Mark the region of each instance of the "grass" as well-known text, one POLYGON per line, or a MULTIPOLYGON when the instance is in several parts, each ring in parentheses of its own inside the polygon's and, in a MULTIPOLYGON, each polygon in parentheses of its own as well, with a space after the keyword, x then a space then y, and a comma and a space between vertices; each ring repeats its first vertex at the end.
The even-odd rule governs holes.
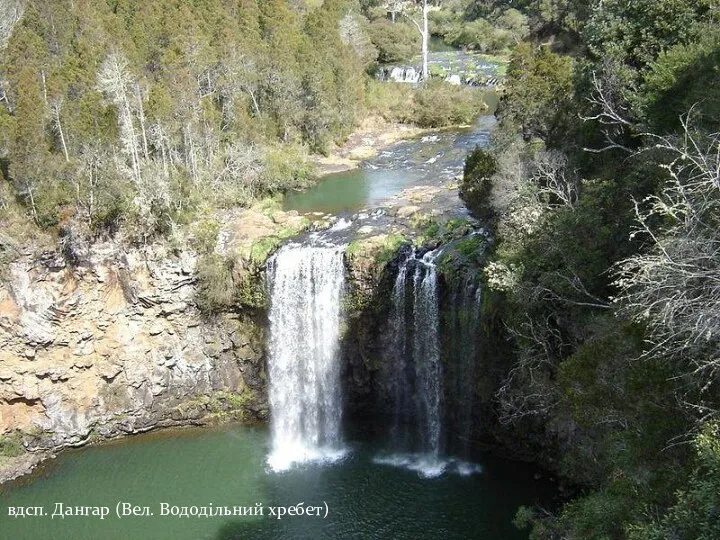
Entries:
POLYGON ((24 454, 25 450, 22 445, 18 440, 9 437, 0 438, 0 457, 9 458, 18 457, 24 454))
POLYGON ((247 258, 250 263, 257 267, 263 265, 274 251, 278 249, 283 242, 296 236, 310 225, 310 221, 305 218, 297 227, 282 227, 275 235, 267 236, 262 238, 251 246, 249 254, 247 258))
POLYGON ((378 236, 365 239, 355 240, 347 247, 346 254, 350 257, 360 257, 374 261, 374 266, 381 268, 385 266, 395 255, 400 247, 408 241, 402 234, 390 234, 388 235, 378 236))

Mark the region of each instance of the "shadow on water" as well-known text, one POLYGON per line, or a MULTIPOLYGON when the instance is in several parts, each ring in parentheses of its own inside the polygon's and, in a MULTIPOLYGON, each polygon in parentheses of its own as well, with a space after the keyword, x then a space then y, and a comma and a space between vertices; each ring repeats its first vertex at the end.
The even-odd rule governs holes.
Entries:
POLYGON ((265 538, 268 532, 264 524, 258 523, 251 524, 239 521, 233 521, 222 526, 215 537, 216 540, 252 540, 265 538))

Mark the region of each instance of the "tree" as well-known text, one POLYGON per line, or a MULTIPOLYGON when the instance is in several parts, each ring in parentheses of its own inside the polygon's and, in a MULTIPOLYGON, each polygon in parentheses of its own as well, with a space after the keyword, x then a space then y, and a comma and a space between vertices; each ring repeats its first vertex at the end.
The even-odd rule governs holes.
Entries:
POLYGON ((502 102, 502 111, 505 119, 513 122, 520 127, 527 138, 536 136, 546 139, 557 139, 566 133, 566 121, 569 116, 573 91, 573 63, 570 58, 557 55, 545 46, 538 47, 527 43, 522 43, 514 50, 508 70, 507 90, 502 102))
POLYGON ((378 61, 387 64, 406 62, 414 56, 417 45, 417 37, 416 33, 408 24, 400 23, 392 24, 385 20, 378 20, 372 22, 368 27, 369 34, 373 45, 378 49, 378 61))
POLYGON ((513 41, 517 44, 526 39, 530 32, 528 21, 528 17, 515 9, 507 9, 499 18, 497 22, 500 26, 508 31, 512 37, 513 41))
POLYGON ((60 140, 66 163, 70 161, 70 158, 62 125, 61 114, 63 100, 60 98, 53 101, 50 107, 52 122, 54 131, 56 132, 60 140))
POLYGON ((113 52, 106 59, 101 66, 98 76, 98 89, 109 97, 112 103, 118 108, 118 121, 120 128, 123 147, 130 158, 135 181, 139 183, 141 178, 138 136, 136 130, 133 111, 134 107, 131 103, 133 87, 135 83, 128 69, 129 63, 123 54, 119 52, 113 52))
POLYGON ((707 381, 715 380, 720 369, 720 233, 720 135, 703 135, 694 130, 691 121, 686 118, 683 122, 683 133, 678 137, 659 137, 653 150, 668 156, 668 162, 660 167, 670 175, 660 194, 648 197, 643 204, 636 202, 637 228, 632 236, 643 236, 649 244, 649 249, 619 262, 616 285, 621 289, 616 301, 622 312, 648 327, 651 347, 648 356, 689 362, 688 372, 707 381))
POLYGON ((422 59, 421 80, 429 80, 429 42, 430 36, 428 22, 429 13, 431 8, 431 3, 427 0, 415 0, 411 3, 420 8, 420 21, 416 20, 412 13, 406 12, 403 8, 403 2, 391 1, 386 4, 388 11, 393 13, 393 23, 395 13, 400 12, 417 30, 421 38, 421 53, 422 59))
POLYGON ((376 54, 367 39, 364 20, 351 14, 355 4, 345 0, 319 2, 235 0, 111 0, 0 0, 0 40, 13 31, 0 59, 0 157, 4 174, 39 224, 50 227, 70 219, 83 222, 82 230, 97 232, 123 225, 130 238, 142 238, 165 229, 207 204, 249 204, 255 198, 296 185, 307 177, 306 161, 296 144, 322 151, 330 142, 347 137, 363 104, 364 70, 376 54), (245 145, 260 156, 264 173, 245 177, 240 163, 245 145))
POLYGON ((378 51, 373 44, 367 30, 367 22, 361 19, 363 18, 349 12, 341 19, 340 26, 340 39, 347 45, 351 47, 360 58, 365 66, 369 66, 378 60, 378 51))
POLYGON ((9 147, 10 177, 23 198, 28 202, 33 218, 39 222, 39 212, 37 194, 47 185, 50 154, 48 144, 45 136, 49 111, 44 97, 46 88, 42 74, 46 72, 49 63, 47 45, 37 31, 41 26, 41 19, 36 10, 31 8, 26 13, 22 23, 18 25, 5 53, 4 68, 9 84, 9 101, 14 117, 13 125, 15 129, 9 147))
POLYGON ((637 0, 630 2, 623 0, 606 0, 596 5, 583 31, 584 38, 592 54, 599 58, 609 58, 626 63, 635 68, 641 69, 655 59, 660 52, 678 43, 685 43, 698 34, 699 27, 696 23, 711 12, 713 0, 637 0))
POLYGON ((421 23, 419 23, 413 18, 409 18, 420 34, 421 38, 422 69, 421 74, 422 80, 428 80, 429 76, 429 39, 430 37, 428 25, 428 17, 430 6, 427 0, 420 0, 416 2, 421 6, 421 23))
POLYGON ((0 50, 4 49, 12 33, 13 28, 15 25, 21 18, 25 9, 25 2, 22 0, 4 0, 0 5, 0 50))

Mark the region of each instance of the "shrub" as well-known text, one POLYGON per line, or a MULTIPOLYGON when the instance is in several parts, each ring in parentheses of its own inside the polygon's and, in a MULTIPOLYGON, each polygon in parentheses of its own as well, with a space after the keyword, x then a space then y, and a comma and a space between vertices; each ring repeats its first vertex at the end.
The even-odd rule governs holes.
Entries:
POLYGON ((659 540, 670 538, 681 540, 708 540, 720 538, 720 506, 718 498, 720 491, 720 425, 711 422, 705 425, 701 433, 695 440, 695 447, 697 468, 688 479, 686 485, 675 493, 676 501, 664 517, 658 519, 656 512, 647 512, 656 519, 645 523, 634 524, 629 527, 628 536, 631 540, 659 540))
POLYGON ((235 286, 234 275, 235 264, 233 259, 214 254, 204 255, 198 262, 197 269, 197 290, 194 301, 202 313, 208 314, 226 311, 233 307, 235 303, 235 286))
POLYGON ((261 174, 260 194, 271 194, 306 187, 311 183, 314 173, 313 168, 309 161, 307 153, 301 146, 293 145, 283 145, 267 151, 264 160, 264 168, 261 174))
POLYGON ((406 84, 389 82, 381 82, 374 80, 369 81, 366 96, 366 106, 368 110, 375 114, 379 115, 384 119, 390 122, 408 122, 412 121, 413 108, 413 90, 412 86, 406 84))
POLYGON ((720 31, 711 28, 698 43, 681 44, 663 52, 645 75, 644 90, 640 100, 641 113, 653 120, 653 127, 662 133, 680 128, 680 118, 693 106, 695 115, 701 115, 703 121, 713 131, 720 126, 720 73, 717 68, 720 61, 720 31))
POLYGON ((192 247, 200 254, 208 254, 213 252, 217 243, 217 239, 220 228, 219 222, 212 220, 200 221, 195 225, 191 242, 192 247))
POLYGON ((422 86, 416 93, 413 111, 413 121, 421 127, 443 127, 471 123, 480 112, 487 108, 484 101, 484 92, 475 88, 451 85, 439 80, 431 80, 422 86))
POLYGON ((24 449, 21 444, 17 441, 9 438, 0 438, 0 457, 18 457, 24 453, 24 449))
POLYGON ((493 185, 492 176, 498 171, 498 164, 496 158, 488 152, 477 147, 466 159, 462 184, 460 190, 460 194, 470 210, 481 219, 490 219, 494 213, 490 200, 493 185))
POLYGON ((384 20, 378 20, 369 25, 368 29, 370 36, 372 42, 378 50, 378 59, 380 63, 398 63, 407 62, 420 51, 419 36, 415 30, 405 23, 397 23, 393 24, 384 20))

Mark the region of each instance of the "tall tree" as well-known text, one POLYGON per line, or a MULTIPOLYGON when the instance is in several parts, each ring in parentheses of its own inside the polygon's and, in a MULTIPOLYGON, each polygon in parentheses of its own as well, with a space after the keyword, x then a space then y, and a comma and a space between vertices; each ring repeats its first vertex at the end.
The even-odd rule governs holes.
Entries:
POLYGON ((431 7, 431 3, 427 0, 414 0, 413 4, 419 8, 421 14, 418 21, 414 14, 402 11, 402 2, 392 1, 387 4, 387 8, 389 12, 393 13, 393 18, 395 12, 400 11, 414 26, 420 35, 421 39, 421 55, 422 59, 421 80, 429 80, 429 41, 430 37, 429 26, 429 14, 431 7))
POLYGON ((123 147, 130 158, 135 181, 139 183, 141 178, 138 136, 136 130, 133 111, 134 107, 131 102, 133 97, 132 90, 135 84, 128 68, 129 64, 126 58, 120 52, 113 52, 106 58, 101 67, 98 77, 98 89, 108 96, 118 111, 118 121, 120 128, 123 147))

